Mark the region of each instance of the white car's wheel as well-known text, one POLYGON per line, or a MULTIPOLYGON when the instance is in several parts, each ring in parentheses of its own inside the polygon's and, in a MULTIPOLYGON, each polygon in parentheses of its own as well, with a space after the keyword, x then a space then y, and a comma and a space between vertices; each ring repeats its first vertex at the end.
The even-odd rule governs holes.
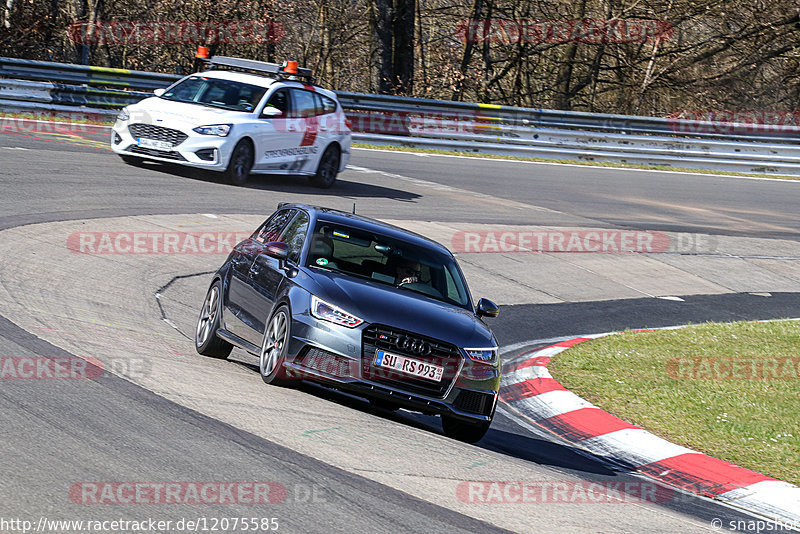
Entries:
POLYGON ((253 165, 253 148, 248 140, 241 140, 235 147, 232 154, 225 172, 228 179, 232 184, 240 186, 246 183, 253 165))

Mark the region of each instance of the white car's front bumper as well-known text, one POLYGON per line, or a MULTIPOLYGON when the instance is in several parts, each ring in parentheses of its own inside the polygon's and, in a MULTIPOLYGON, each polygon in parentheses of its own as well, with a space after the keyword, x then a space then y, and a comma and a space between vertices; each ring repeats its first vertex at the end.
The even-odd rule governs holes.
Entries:
MULTIPOLYGON (((111 141, 111 147, 114 152, 121 155, 126 155, 221 171, 226 169, 233 147, 232 139, 228 137, 201 135, 191 131, 173 130, 187 136, 168 150, 157 149, 141 146, 139 141, 129 130, 130 122, 117 121, 112 128, 111 141)), ((174 136, 165 136, 172 140, 174 136)))

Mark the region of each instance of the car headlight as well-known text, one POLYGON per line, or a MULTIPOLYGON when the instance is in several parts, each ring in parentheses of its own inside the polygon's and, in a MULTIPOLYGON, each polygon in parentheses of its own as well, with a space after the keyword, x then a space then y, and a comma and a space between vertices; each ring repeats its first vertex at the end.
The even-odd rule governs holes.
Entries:
POLYGON ((204 135, 209 135, 223 137, 227 136, 232 128, 232 124, 218 124, 214 125, 210 125, 200 126, 193 129, 193 131, 199 134, 204 135))
POLYGON ((312 295, 311 312, 314 317, 350 328, 353 328, 363 323, 363 320, 345 311, 338 307, 328 303, 312 295))
POLYGON ((498 347, 490 347, 488 348, 464 348, 463 350, 471 360, 489 364, 497 362, 498 347))
POLYGON ((127 107, 126 107, 121 110, 117 116, 116 120, 119 121, 123 122, 129 120, 130 116, 130 114, 127 107))

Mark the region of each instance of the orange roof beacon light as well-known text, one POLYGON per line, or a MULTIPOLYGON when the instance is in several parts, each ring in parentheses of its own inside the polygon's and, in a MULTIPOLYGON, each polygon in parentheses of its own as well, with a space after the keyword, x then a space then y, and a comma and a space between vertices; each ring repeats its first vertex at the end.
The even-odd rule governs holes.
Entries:
POLYGON ((209 58, 210 50, 209 52, 209 47, 205 46, 199 46, 197 47, 197 51, 194 57, 203 60, 208 60, 209 58))
POLYGON ((298 70, 298 65, 297 61, 285 61, 283 65, 283 71, 288 74, 297 74, 298 70))

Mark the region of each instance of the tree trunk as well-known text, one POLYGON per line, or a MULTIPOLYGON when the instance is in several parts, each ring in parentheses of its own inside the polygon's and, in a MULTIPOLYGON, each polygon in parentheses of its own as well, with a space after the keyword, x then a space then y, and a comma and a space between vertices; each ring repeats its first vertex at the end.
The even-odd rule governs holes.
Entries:
POLYGON ((413 86, 414 58, 414 28, 416 0, 395 0, 394 35, 393 72, 393 94, 411 95, 413 86))

